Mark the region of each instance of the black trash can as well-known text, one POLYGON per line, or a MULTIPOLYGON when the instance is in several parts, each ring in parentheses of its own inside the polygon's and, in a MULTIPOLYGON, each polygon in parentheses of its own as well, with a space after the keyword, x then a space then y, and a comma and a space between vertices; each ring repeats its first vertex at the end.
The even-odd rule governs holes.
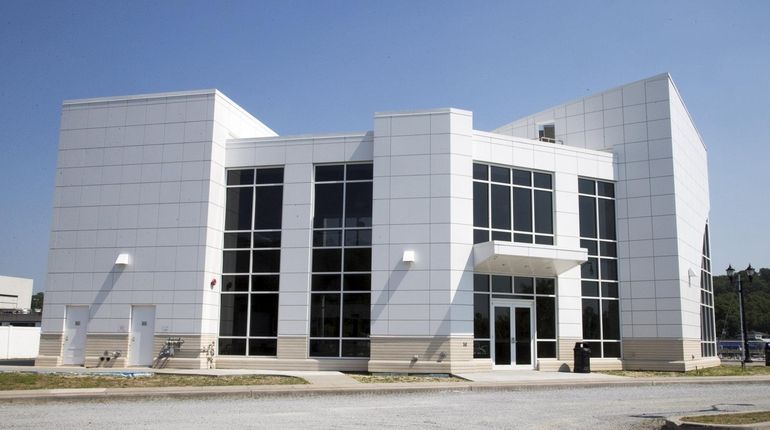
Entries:
POLYGON ((573 373, 590 373, 590 365, 591 349, 582 342, 577 342, 573 350, 574 354, 574 362, 573 373))
POLYGON ((770 366, 770 342, 767 342, 766 341, 764 350, 765 354, 765 367, 770 366))

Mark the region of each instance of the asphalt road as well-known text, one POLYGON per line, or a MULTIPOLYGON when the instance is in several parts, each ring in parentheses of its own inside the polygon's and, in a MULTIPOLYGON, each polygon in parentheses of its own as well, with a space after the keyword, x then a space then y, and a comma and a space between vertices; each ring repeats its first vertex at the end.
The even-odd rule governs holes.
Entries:
POLYGON ((0 404, 0 429, 111 429, 134 428, 194 429, 265 428, 274 429, 415 429, 535 428, 542 429, 658 429, 662 423, 660 417, 718 410, 727 411, 770 409, 770 384, 689 385, 556 389, 491 392, 452 392, 409 394, 335 395, 260 398, 216 397, 209 399, 163 399, 0 404))

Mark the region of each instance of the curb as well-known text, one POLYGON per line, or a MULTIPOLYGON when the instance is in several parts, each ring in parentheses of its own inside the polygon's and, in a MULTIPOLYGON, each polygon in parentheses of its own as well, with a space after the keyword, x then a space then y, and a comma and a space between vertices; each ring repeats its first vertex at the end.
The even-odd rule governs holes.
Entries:
MULTIPOLYGON (((685 416, 675 416, 666 419, 665 429, 672 430, 765 430, 770 429, 770 422, 763 422, 751 424, 713 424, 703 423, 683 422, 681 419, 685 416)), ((714 415, 726 415, 743 413, 752 411, 742 411, 740 412, 725 412, 713 414, 714 415)))
POLYGON ((25 402, 130 400, 161 398, 172 398, 176 399, 218 397, 226 396, 259 398, 274 397, 365 394, 369 395, 450 392, 482 392, 544 390, 654 386, 688 384, 712 385, 733 384, 770 384, 770 378, 753 378, 742 380, 735 379, 725 380, 694 378, 683 379, 671 378, 675 380, 650 380, 578 382, 560 381, 540 381, 509 383, 485 383, 473 382, 431 383, 424 384, 416 383, 361 384, 360 386, 322 386, 304 385, 180 387, 136 388, 107 388, 28 390, 0 391, 0 401, 16 403, 25 402))

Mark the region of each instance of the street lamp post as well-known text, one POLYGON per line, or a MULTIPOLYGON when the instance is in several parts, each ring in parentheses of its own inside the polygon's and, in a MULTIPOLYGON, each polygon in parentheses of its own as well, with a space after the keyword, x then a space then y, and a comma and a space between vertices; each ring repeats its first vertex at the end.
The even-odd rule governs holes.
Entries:
MULTIPOLYGON (((752 362, 747 335, 746 321, 744 301, 744 293, 742 288, 740 272, 736 276, 736 271, 730 264, 726 270, 726 273, 732 285, 734 278, 737 278, 737 287, 739 295, 739 304, 740 318, 741 334, 743 346, 743 364, 752 362)), ((745 271, 750 283, 752 282, 755 274, 754 268, 750 264, 745 271)))

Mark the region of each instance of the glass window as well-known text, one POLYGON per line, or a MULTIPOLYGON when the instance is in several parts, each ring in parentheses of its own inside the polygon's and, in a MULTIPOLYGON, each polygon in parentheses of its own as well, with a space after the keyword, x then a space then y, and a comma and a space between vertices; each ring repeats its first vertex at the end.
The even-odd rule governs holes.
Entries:
POLYGON ((548 278, 538 278, 536 286, 536 293, 540 295, 555 295, 555 280, 548 278))
POLYGON ((589 255, 597 255, 597 241, 593 240, 589 240, 581 239, 580 242, 580 247, 583 248, 587 249, 589 255))
POLYGON ((335 274, 313 274, 311 280, 311 291, 339 291, 340 289, 341 275, 335 274))
POLYGON ((582 319, 583 325, 583 339, 601 339, 600 330, 600 324, 599 299, 582 299, 583 313, 582 319))
POLYGON ((222 292, 245 292, 249 290, 249 275, 222 275, 222 292))
POLYGON ((537 358, 556 358, 556 341, 537 341, 537 358))
POLYGON ((252 286, 251 290, 254 292, 279 292, 279 275, 252 275, 252 286))
POLYGON ((342 226, 343 194, 344 184, 340 183, 333 183, 329 184, 315 184, 314 228, 339 228, 342 226))
POLYGON ((474 229, 474 244, 481 243, 489 241, 489 232, 488 230, 484 230, 474 229))
POLYGON ((251 248, 251 237, 250 233, 225 233, 224 238, 224 248, 251 248))
POLYGON ((316 357, 339 357, 339 340, 336 339, 332 340, 314 339, 310 339, 309 349, 310 355, 316 357))
POLYGON ((599 237, 603 239, 615 240, 616 236, 615 229, 615 208, 613 200, 603 199, 598 199, 598 207, 599 237))
POLYGON ((254 356, 275 355, 277 345, 278 302, 280 258, 283 186, 283 168, 272 168, 227 170, 226 210, 224 240, 225 250, 222 255, 222 283, 220 299, 220 327, 219 352, 223 355, 247 355, 254 356), (240 273, 243 275, 231 275, 227 273, 240 273))
POLYGON ((620 357, 620 330, 618 273, 614 192, 614 183, 579 178, 579 193, 592 195, 579 195, 581 247, 588 250, 589 260, 581 266, 583 314, 583 329, 584 339, 597 339, 591 343, 592 357, 620 357))
POLYGON ((490 334, 490 324, 489 320, 490 300, 489 294, 474 294, 474 338, 489 338, 490 334))
POLYGON ((539 236, 535 236, 535 243, 538 244, 549 245, 553 245, 554 243, 553 236, 543 236, 537 235, 539 236))
POLYGON ((349 164, 346 166, 347 172, 347 181, 356 180, 369 180, 373 179, 373 164, 349 164))
POLYGON ((533 172, 533 182, 535 187, 539 188, 552 189, 552 177, 550 174, 535 172, 533 172))
POLYGON ((607 280, 618 280, 617 267, 617 260, 611 259, 601 259, 601 278, 607 280))
POLYGON ((249 251, 223 251, 223 273, 249 273, 249 251))
POLYGON ((492 292, 497 293, 512 293, 512 280, 510 276, 491 275, 491 282, 492 292))
POLYGON ((253 254, 252 273, 276 273, 280 272, 280 250, 254 250, 253 254))
POLYGON ((479 274, 474 274, 474 291, 479 292, 489 292, 489 275, 479 274))
POLYGON ((372 242, 372 230, 368 229, 360 229, 356 230, 345 230, 345 246, 371 246, 372 242))
POLYGON ((344 251, 344 272, 366 272, 371 271, 371 248, 346 248, 344 251))
POLYGON ((342 310, 343 326, 342 337, 368 337, 370 329, 370 294, 366 293, 358 293, 352 294, 346 292, 343 296, 343 305, 342 310))
POLYGON ((525 234, 515 233, 514 236, 514 242, 525 243, 532 243, 533 241, 533 236, 530 234, 525 234))
POLYGON ((584 296, 599 297, 599 283, 595 281, 585 281, 585 280, 581 282, 582 288, 582 295, 584 296))
POLYGON ((252 187, 227 188, 226 205, 225 230, 251 230, 251 221, 253 189, 252 187))
POLYGON ((612 358, 621 358, 621 353, 620 342, 603 342, 604 350, 604 356, 612 358))
POLYGON ((514 294, 534 294, 534 282, 533 278, 527 277, 514 277, 514 294))
POLYGON ((544 297, 538 296, 536 299, 536 309, 537 321, 536 325, 537 329, 537 339, 556 339, 556 318, 555 297, 544 297))
POLYGON ((487 183, 473 182, 473 191, 474 195, 473 200, 473 206, 474 210, 473 214, 474 226, 479 227, 489 227, 489 202, 488 187, 487 183))
POLYGON ((313 246, 318 247, 338 247, 342 245, 341 236, 342 238, 342 230, 322 230, 320 231, 313 231, 313 246))
POLYGON ((513 169, 513 184, 518 185, 531 186, 531 172, 522 170, 513 169))
POLYGON ((333 165, 329 166, 316 166, 315 179, 316 182, 333 181, 340 181, 344 180, 344 165, 333 165))
POLYGON ((617 298, 619 297, 618 288, 618 284, 615 282, 602 282, 602 297, 617 298))
POLYGON ((538 190, 534 190, 535 204, 535 232, 540 233, 553 233, 553 214, 552 193, 538 190))
POLYGON ((311 310, 310 333, 311 337, 338 337, 340 333, 340 294, 311 294, 311 310))
POLYGON ((255 232, 253 236, 254 238, 254 248, 280 248, 281 242, 281 231, 262 231, 260 232, 255 232))
POLYGON ((510 242, 511 240, 511 232, 493 231, 491 233, 492 239, 493 241, 497 240, 498 241, 505 241, 510 242))
POLYGON ((586 262, 581 265, 581 277, 585 279, 598 279, 599 275, 598 264, 598 259, 593 257, 589 257, 587 262, 586 262))
POLYGON ((345 227, 371 227, 372 223, 372 182, 361 182, 346 184, 345 223, 345 227))
POLYGON ((317 166, 316 171, 316 181, 341 181, 333 183, 316 183, 313 241, 311 295, 311 315, 309 353, 311 357, 369 357, 369 341, 371 286, 372 202, 372 164, 350 164, 333 166, 317 166))
POLYGON ((492 228, 499 229, 509 230, 511 225, 511 212, 510 187, 493 184, 491 188, 492 214, 491 219, 492 228))
POLYGON ((234 339, 220 338, 219 341, 219 355, 246 355, 246 339, 234 339))
POLYGON ((249 339, 249 356, 275 356, 277 352, 277 339, 249 339))
POLYGON ((246 336, 246 327, 248 307, 248 294, 221 294, 220 323, 220 336, 246 336))
POLYGON ((611 242, 602 241, 600 244, 600 252, 601 256, 610 257, 617 257, 617 248, 615 242, 611 242))
POLYGON ((255 188, 255 204, 254 229, 280 229, 282 218, 282 198, 283 186, 262 186, 255 188))
POLYGON ((251 300, 250 323, 250 336, 277 336, 278 306, 278 294, 251 294, 251 300))
POLYGON ((342 357, 369 357, 370 353, 370 340, 348 340, 342 339, 342 357))
POLYGON ((579 203, 580 233, 581 237, 597 238, 596 215, 596 199, 591 197, 579 196, 579 203))
POLYGON ((608 197, 615 198, 614 191, 614 184, 607 182, 597 181, 597 185, 598 195, 608 197))
POLYGON ((473 166, 473 178, 479 180, 488 180, 488 166, 483 164, 474 163, 473 166))
POLYGON ((579 193, 584 194, 596 195, 595 186, 595 181, 581 178, 578 178, 578 187, 579 193))
POLYGON ((603 339, 619 340, 620 336, 619 327, 620 327, 619 312, 619 300, 602 300, 603 311, 602 315, 603 321, 603 339))
POLYGON ((340 272, 342 268, 341 263, 342 252, 341 249, 313 249, 313 259, 312 268, 313 272, 340 272))
POLYGON ((231 170, 227 171, 227 185, 250 185, 254 183, 254 169, 245 169, 243 170, 231 170))
POLYGON ((514 187, 513 189, 514 221, 514 230, 519 231, 532 231, 532 197, 531 190, 522 188, 514 187))
POLYGON ((344 291, 371 291, 371 274, 344 274, 344 291))
POLYGON ((491 172, 491 181, 496 182, 508 184, 510 183, 510 169, 501 167, 494 166, 490 166, 491 172))
POLYGON ((284 168, 260 168, 262 169, 257 169, 256 184, 282 184, 283 182, 284 168))

